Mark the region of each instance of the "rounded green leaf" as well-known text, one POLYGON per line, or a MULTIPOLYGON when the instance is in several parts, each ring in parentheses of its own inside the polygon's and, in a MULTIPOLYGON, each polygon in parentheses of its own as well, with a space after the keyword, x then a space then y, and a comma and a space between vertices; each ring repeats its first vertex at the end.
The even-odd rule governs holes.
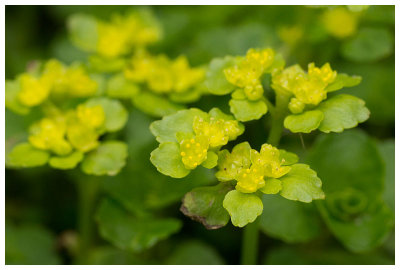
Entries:
POLYGON ((364 122, 368 119, 370 114, 369 110, 365 106, 365 102, 359 98, 349 95, 345 94, 341 94, 333 97, 322 103, 318 106, 318 110, 322 111, 324 114, 324 118, 319 126, 319 130, 326 133, 333 132, 341 132, 345 129, 356 127, 360 123, 364 122))
POLYGON ((158 117, 162 117, 176 112, 185 108, 184 106, 173 103, 164 97, 153 94, 147 91, 143 91, 133 97, 132 101, 135 106, 142 111, 152 116, 158 117))
POLYGON ((96 175, 108 175, 112 176, 117 174, 125 165, 127 156, 127 146, 125 143, 117 141, 108 141, 101 144, 98 148, 91 152, 87 154, 81 165, 82 171, 87 174, 96 175))
POLYGON ((76 46, 83 50, 88 51, 94 51, 97 49, 98 35, 98 31, 97 27, 98 27, 96 19, 92 16, 83 14, 75 14, 68 18, 67 26, 71 40, 76 46))
POLYGON ((20 143, 13 148, 6 158, 6 164, 8 167, 23 168, 41 166, 46 164, 50 156, 49 152, 41 150, 34 148, 31 144, 27 143, 20 143))
POLYGON ((5 107, 18 114, 25 115, 29 113, 30 109, 30 108, 25 106, 21 104, 17 96, 20 90, 20 85, 18 81, 16 80, 12 81, 10 80, 6 80, 5 85, 5 107))
POLYGON ((226 195, 229 191, 233 189, 232 185, 228 183, 221 183, 217 185, 209 187, 202 187, 196 188, 189 192, 185 195, 182 201, 181 212, 192 219, 202 223, 207 229, 216 229, 220 228, 224 226, 228 223, 229 219, 229 215, 227 211, 223 207, 223 201, 226 195))
POLYGON ((224 69, 236 64, 236 58, 231 56, 227 56, 224 58, 219 58, 213 59, 210 63, 209 67, 206 74, 206 78, 204 83, 209 92, 215 95, 223 95, 228 94, 234 90, 235 86, 229 83, 225 78, 224 69))
POLYGON ((77 163, 81 162, 84 156, 82 152, 77 151, 65 156, 55 156, 50 158, 49 163, 50 166, 57 169, 63 169, 63 170, 76 168, 75 167, 79 164, 77 163))
POLYGON ((307 111, 300 114, 293 114, 286 117, 284 121, 284 127, 290 130, 291 132, 296 133, 300 132, 303 133, 309 133, 314 130, 318 128, 320 124, 323 120, 324 119, 324 115, 322 111, 318 110, 310 110, 312 111, 307 111))
POLYGON ((394 45, 392 34, 389 30, 385 28, 371 27, 361 29, 356 36, 347 42, 343 44, 341 51, 343 56, 348 59, 353 61, 362 62, 370 62, 379 60, 388 56, 392 54, 394 45))
POLYGON ((267 113, 268 109, 267 106, 264 101, 260 100, 256 101, 243 100, 239 100, 231 99, 229 103, 230 107, 230 110, 234 115, 236 119, 243 122, 248 121, 260 119, 263 115, 267 113))
POLYGON ((195 116, 200 116, 204 118, 208 118, 208 114, 196 108, 192 108, 187 110, 182 110, 168 116, 164 116, 161 120, 155 121, 150 125, 150 129, 154 136, 156 136, 156 140, 161 143, 166 142, 177 142, 176 137, 177 132, 189 133, 193 133, 193 120, 195 116))
POLYGON ((207 154, 207 158, 201 165, 206 168, 211 169, 218 165, 218 156, 215 152, 211 151, 210 150, 207 154))
POLYGON ((166 142, 160 144, 158 148, 151 152, 150 159, 152 163, 157 169, 157 170, 163 174, 170 176, 174 178, 182 178, 189 174, 190 170, 186 169, 182 161, 180 153, 180 148, 178 143, 170 142, 166 142))
POLYGON ((99 230, 102 237, 121 249, 128 250, 134 252, 140 252, 153 246, 158 242, 179 231, 181 227, 181 223, 179 220, 171 218, 162 218, 162 219, 153 217, 145 218, 139 218, 132 215, 119 206, 118 204, 108 199, 102 201, 96 215, 96 219, 99 225, 99 230))
POLYGON ((352 87, 357 85, 361 83, 362 77, 360 76, 350 76, 346 74, 342 73, 340 74, 338 74, 334 82, 328 85, 325 89, 326 91, 331 92, 339 90, 345 87, 352 87))
POLYGON ((286 151, 287 150, 279 149, 280 155, 280 157, 284 159, 283 165, 287 166, 288 165, 292 165, 298 162, 299 161, 299 157, 294 153, 286 151))
POLYGON ((137 85, 129 81, 125 78, 124 74, 120 73, 111 77, 107 83, 107 95, 112 98, 131 98, 139 92, 139 89, 137 85))
POLYGON ((123 128, 127 121, 128 117, 128 113, 124 106, 119 101, 103 97, 99 97, 97 98, 93 98, 87 101, 86 104, 89 107, 98 105, 102 106, 105 114, 105 122, 104 126, 107 131, 112 132, 117 131, 123 128))
POLYGON ((265 186, 259 190, 265 194, 277 194, 282 188, 282 183, 280 180, 271 178, 265 181, 265 186))
POLYGON ((249 223, 254 222, 257 217, 262 214, 263 208, 263 204, 260 198, 256 195, 252 194, 248 194, 242 193, 236 190, 231 190, 233 191, 228 192, 223 202, 223 207, 230 213, 231 219, 233 225, 239 227, 243 227, 249 223))
POLYGON ((287 199, 292 200, 297 200, 303 202, 309 203, 313 200, 324 199, 325 195, 321 188, 322 183, 316 172, 311 169, 308 165, 304 164, 295 164, 291 166, 293 168, 287 174, 280 178, 282 185, 282 190, 280 191, 280 195, 287 199))
POLYGON ((279 196, 264 195, 262 199, 264 207, 262 215, 260 217, 260 228, 265 234, 282 240, 289 243, 296 243, 307 242, 318 236, 321 231, 321 223, 317 211, 313 205, 305 204, 300 202, 288 200, 279 196))

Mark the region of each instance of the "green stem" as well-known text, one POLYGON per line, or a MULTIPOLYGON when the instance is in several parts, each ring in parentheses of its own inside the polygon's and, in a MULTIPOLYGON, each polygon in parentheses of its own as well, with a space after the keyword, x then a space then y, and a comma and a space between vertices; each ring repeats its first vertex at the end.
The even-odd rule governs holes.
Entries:
POLYGON ((271 127, 269 135, 267 142, 272 145, 276 147, 278 146, 282 135, 283 127, 283 122, 288 112, 288 104, 290 99, 290 95, 291 94, 278 92, 276 95, 276 104, 274 109, 271 113, 272 118, 271 127))
POLYGON ((244 228, 243 237, 242 247, 241 260, 241 264, 244 265, 253 265, 257 264, 258 248, 258 234, 259 218, 257 218, 254 222, 249 224, 244 228))
POLYGON ((78 220, 79 242, 78 253, 76 259, 76 264, 86 264, 86 259, 88 255, 89 250, 91 246, 93 235, 93 218, 94 206, 96 201, 98 190, 99 184, 99 180, 95 177, 87 177, 83 178, 77 178, 77 185, 79 198, 78 211, 78 220))

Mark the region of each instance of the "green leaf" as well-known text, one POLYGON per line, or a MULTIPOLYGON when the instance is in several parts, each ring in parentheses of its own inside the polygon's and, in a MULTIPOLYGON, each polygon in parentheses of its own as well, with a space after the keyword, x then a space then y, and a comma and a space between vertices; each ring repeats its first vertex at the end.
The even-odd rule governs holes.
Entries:
POLYGON ((93 98, 87 101, 86 104, 89 107, 98 105, 102 106, 105 114, 105 127, 106 131, 113 132, 117 131, 123 128, 127 122, 128 116, 128 112, 121 103, 117 100, 110 99, 105 97, 100 97, 96 98, 93 98))
POLYGON ((112 73, 120 71, 126 66, 126 61, 127 60, 121 57, 113 58, 102 57, 101 55, 90 55, 88 61, 89 59, 89 68, 94 71, 96 72, 103 73, 112 73))
POLYGON ((230 109, 230 110, 234 115, 236 119, 243 122, 248 121, 260 119, 263 115, 267 113, 268 109, 267 106, 264 101, 260 100, 256 101, 242 100, 238 100, 232 99, 229 101, 230 109))
POLYGON ((28 143, 20 143, 13 148, 6 158, 6 163, 7 167, 20 168, 24 168, 41 166, 46 164, 50 156, 49 152, 37 149, 28 143))
POLYGON ((219 265, 224 264, 224 261, 213 246, 209 245, 197 240, 187 240, 186 242, 180 243, 174 251, 168 257, 165 264, 172 265, 219 265))
POLYGON ((282 54, 276 54, 274 57, 274 59, 272 65, 265 70, 264 73, 271 73, 275 70, 280 69, 284 67, 286 63, 285 59, 284 59, 282 54))
POLYGON ((199 116, 204 118, 208 118, 208 114, 200 110, 195 108, 190 108, 192 109, 178 111, 178 112, 171 115, 165 116, 160 120, 154 122, 150 125, 150 129, 154 136, 156 136, 156 140, 161 143, 166 142, 177 142, 175 134, 178 132, 190 133, 193 132, 193 120, 195 116, 199 116))
POLYGON ((292 165, 298 162, 299 161, 299 157, 294 153, 286 151, 287 150, 279 149, 280 155, 280 157, 284 159, 283 165, 287 166, 288 165, 292 165))
POLYGON ((18 94, 20 90, 20 85, 18 80, 10 81, 12 80, 6 80, 5 85, 5 107, 18 114, 25 115, 29 113, 30 109, 30 108, 25 106, 19 102, 18 95, 18 94))
POLYGON ((365 106, 365 102, 359 98, 349 95, 345 94, 341 94, 333 97, 324 102, 320 104, 317 108, 324 113, 324 118, 319 127, 319 130, 326 133, 333 132, 341 132, 345 129, 356 127, 360 123, 364 122, 368 119, 370 114, 369 110, 365 106))
POLYGON ((230 218, 228 213, 223 206, 223 201, 226 195, 229 191, 233 189, 232 185, 228 183, 221 183, 215 186, 203 187, 196 188, 189 192, 185 195, 182 201, 181 212, 192 219, 197 221, 201 223, 208 229, 216 229, 220 228, 224 226, 228 223, 230 218))
POLYGON ((78 164, 80 162, 81 162, 84 156, 82 152, 77 151, 65 156, 59 156, 51 157, 49 161, 49 165, 54 168, 66 170, 67 169, 71 169, 75 168, 78 164))
POLYGON ((341 73, 339 74, 338 74, 334 82, 328 85, 325 90, 329 92, 331 92, 339 90, 345 87, 351 87, 359 85, 361 83, 362 77, 360 76, 350 76, 346 74, 342 73, 341 73))
POLYGON ((131 98, 139 92, 139 89, 137 85, 129 81, 125 78, 124 74, 120 73, 115 75, 108 80, 107 85, 107 95, 112 98, 131 98))
POLYGON ((325 195, 321 188, 322 183, 316 172, 311 169, 308 165, 304 164, 295 164, 291 166, 293 168, 287 174, 280 178, 282 182, 282 190, 280 191, 280 195, 287 199, 292 200, 297 200, 303 202, 309 203, 313 200, 324 199, 325 195))
POLYGON ((174 102, 181 103, 191 103, 196 101, 199 100, 202 94, 207 91, 205 88, 204 84, 200 84, 195 87, 184 92, 173 92, 169 94, 169 98, 174 102))
POLYGON ((182 161, 180 153, 180 149, 179 144, 171 142, 166 142, 160 144, 158 148, 151 152, 150 160, 157 169, 157 170, 163 174, 170 176, 174 178, 182 178, 189 174, 190 170, 186 169, 182 161))
POLYGON ((324 119, 324 115, 322 111, 318 110, 310 110, 312 111, 307 111, 300 114, 293 114, 286 117, 284 121, 284 127, 290 130, 291 132, 296 133, 300 132, 305 133, 309 133, 314 130, 318 128, 320 124, 323 120, 324 119))
POLYGON ((265 186, 259 190, 265 194, 277 194, 280 190, 281 192, 282 187, 282 183, 280 180, 271 178, 272 179, 267 179, 265 182, 265 186))
POLYGON ((321 136, 317 141, 308 158, 309 163, 317 170, 320 176, 324 181, 324 190, 328 201, 318 203, 318 208, 325 222, 334 235, 350 250, 356 252, 362 252, 370 250, 382 244, 390 232, 393 226, 392 211, 382 203, 382 194, 384 190, 384 165, 375 143, 362 130, 353 130, 338 134, 329 134, 321 136), (351 196, 345 196, 345 192, 350 193, 351 196))
POLYGON ((206 74, 206 78, 204 83, 206 87, 211 94, 218 95, 223 95, 228 94, 234 90, 235 86, 231 84, 227 81, 224 73, 224 69, 234 65, 237 63, 237 58, 230 56, 225 56, 227 57, 213 59, 210 63, 209 67, 206 74))
POLYGON ((97 23, 96 19, 92 16, 83 14, 75 14, 69 17, 67 22, 67 26, 71 40, 75 45, 83 50, 88 51, 96 51, 97 47, 98 35, 97 23))
POLYGON ((5 263, 9 265, 49 265, 60 264, 61 260, 56 251, 56 244, 54 235, 44 228, 37 225, 31 225, 25 224, 17 226, 9 222, 6 222, 5 231, 5 263))
POLYGON ((87 174, 96 175, 108 175, 112 176, 117 174, 125 166, 127 155, 127 146, 125 143, 117 141, 106 141, 93 151, 88 153, 83 161, 81 165, 82 171, 87 174))
POLYGON ((211 169, 218 165, 218 156, 215 152, 211 151, 210 150, 207 154, 207 158, 201 165, 206 168, 211 169))
POLYGON ((108 199, 104 199, 100 205, 96 214, 96 219, 98 223, 101 236, 112 243, 120 249, 128 250, 134 252, 140 252, 153 246, 158 242, 179 231, 181 227, 181 223, 179 220, 171 218, 163 218, 163 219, 151 217, 147 218, 138 218, 131 215, 114 202, 108 199))
POLYGON ((298 243, 307 242, 318 236, 321 232, 321 223, 317 212, 313 205, 305 204, 300 202, 288 200, 280 196, 272 195, 264 195, 262 199, 264 207, 262 215, 260 217, 260 228, 265 234, 282 240, 288 243, 298 243))
POLYGON ((225 197, 223 203, 223 207, 230 213, 231 219, 233 225, 239 227, 243 227, 249 223, 252 223, 262 213, 263 209, 263 205, 261 199, 256 195, 252 194, 248 194, 242 193, 236 190, 231 190, 225 197))
POLYGON ((394 45, 393 38, 393 34, 389 30, 385 28, 373 27, 365 27, 360 29, 356 36, 342 45, 341 51, 342 55, 349 60, 359 62, 371 62, 379 60, 384 58, 392 54, 394 45))
POLYGON ((147 91, 143 91, 133 97, 132 101, 135 106, 142 111, 152 116, 157 117, 162 117, 176 112, 185 108, 184 106, 180 105, 170 102, 167 98, 151 93, 147 91))
POLYGON ((385 182, 383 196, 384 200, 390 208, 394 211, 395 209, 395 144, 394 140, 387 140, 378 144, 378 148, 381 155, 384 161, 385 165, 385 182))
POLYGON ((87 257, 84 263, 90 265, 136 265, 157 264, 153 261, 149 261, 138 254, 134 254, 128 251, 119 249, 112 246, 108 245, 106 246, 98 246, 91 248, 87 257))

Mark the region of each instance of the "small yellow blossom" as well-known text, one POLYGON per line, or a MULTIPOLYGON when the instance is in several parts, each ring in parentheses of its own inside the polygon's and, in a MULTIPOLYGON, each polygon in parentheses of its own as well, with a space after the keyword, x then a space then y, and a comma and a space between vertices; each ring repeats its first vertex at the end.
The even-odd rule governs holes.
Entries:
POLYGON ((93 96, 97 91, 98 86, 97 82, 90 78, 82 66, 75 66, 68 68, 66 73, 65 78, 68 82, 69 89, 67 93, 72 96, 77 97, 86 97, 93 96))
POLYGON ((356 33, 358 22, 358 17, 357 13, 354 13, 343 7, 339 7, 332 9, 328 9, 323 13, 322 18, 322 22, 326 29, 332 36, 342 39, 351 36, 356 33))
POLYGON ((196 136, 190 139, 185 139, 180 142, 180 154, 182 158, 182 161, 186 168, 190 169, 194 169, 199 165, 206 160, 209 143, 207 137, 200 135, 201 136, 196 136))
POLYGON ((265 184, 263 168, 257 165, 253 165, 249 168, 245 169, 245 168, 241 169, 240 173, 238 174, 237 181, 236 189, 244 193, 251 193, 255 192, 260 188, 262 188, 265 184))
POLYGON ((291 167, 287 166, 281 166, 286 161, 280 157, 280 153, 278 149, 269 144, 263 144, 259 153, 255 150, 251 150, 251 157, 252 163, 257 165, 263 168, 264 176, 271 178, 279 178, 286 174, 290 171, 291 167))
POLYGON ((96 129, 97 128, 101 127, 104 123, 105 119, 105 114, 102 106, 101 105, 97 105, 92 107, 88 107, 82 104, 77 107, 77 108, 76 112, 78 120, 83 124, 96 129))
POLYGON ((40 104, 47 99, 50 92, 50 86, 47 81, 40 78, 36 78, 32 75, 27 73, 23 73, 25 74, 20 75, 19 79, 20 83, 20 90, 18 94, 18 98, 21 103, 26 106, 30 107, 35 106, 40 104))
POLYGON ((128 45, 128 37, 127 33, 120 28, 119 25, 108 23, 98 22, 98 37, 97 50, 99 54, 105 57, 112 58, 116 57, 123 54, 127 52, 129 48, 128 45))

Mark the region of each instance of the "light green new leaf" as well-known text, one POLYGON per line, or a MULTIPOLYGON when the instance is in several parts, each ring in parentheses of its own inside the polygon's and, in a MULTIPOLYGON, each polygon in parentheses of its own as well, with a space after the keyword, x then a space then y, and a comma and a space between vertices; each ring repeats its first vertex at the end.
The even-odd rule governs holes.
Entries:
POLYGON ((223 201, 226 194, 234 187, 229 183, 221 183, 215 186, 203 187, 196 188, 189 192, 185 195, 182 201, 181 212, 192 219, 202 223, 207 229, 216 229, 220 228, 224 226, 228 223, 230 218, 228 213, 223 206, 223 201))
POLYGON ((232 99, 229 101, 230 109, 230 110, 234 115, 236 119, 243 122, 248 121, 260 119, 263 115, 267 113, 268 109, 267 106, 264 101, 260 100, 256 101, 242 100, 238 100, 232 99))
POLYGON ((322 183, 316 172, 311 169, 308 165, 304 164, 293 164, 291 171, 279 179, 282 181, 282 190, 280 191, 280 195, 287 199, 292 200, 297 200, 303 202, 309 203, 313 200, 324 199, 325 195, 321 188, 322 183))
POLYGON ((350 76, 346 74, 342 73, 341 73, 339 74, 338 74, 334 82, 328 85, 325 90, 329 92, 331 92, 339 90, 345 87, 352 87, 357 85, 361 83, 362 77, 360 76, 350 76))
POLYGON ((271 178, 265 181, 265 186, 259 190, 265 194, 277 194, 280 190, 281 192, 282 187, 282 183, 280 180, 271 178))
POLYGON ((160 120, 154 122, 150 125, 150 129, 154 136, 156 136, 156 140, 161 143, 166 142, 177 142, 176 137, 177 132, 189 133, 193 132, 193 120, 195 116, 199 116, 204 118, 208 118, 208 114, 200 110, 195 108, 190 108, 192 109, 178 111, 178 112, 171 115, 165 116, 160 120))
POLYGON ((142 111, 152 116, 157 117, 162 117, 176 112, 185 108, 184 106, 170 102, 167 98, 151 93, 147 91, 143 91, 133 97, 132 101, 135 106, 142 111))
POLYGON ((369 110, 365 106, 365 102, 359 98, 349 95, 345 94, 341 94, 333 97, 324 102, 320 104, 317 108, 324 113, 324 118, 319 126, 319 130, 326 133, 333 132, 341 132, 345 129, 356 127, 360 123, 364 122, 368 119, 370 114, 369 110))
POLYGON ((280 155, 280 157, 284 159, 283 165, 287 166, 288 165, 292 165, 298 162, 299 161, 299 157, 294 153, 286 151, 287 150, 279 149, 280 155))
POLYGON ((128 112, 121 103, 117 100, 110 99, 105 97, 99 97, 97 98, 93 98, 87 101, 86 104, 89 107, 98 105, 102 106, 105 114, 105 122, 104 126, 107 131, 112 132, 117 131, 123 128, 127 121, 128 117, 128 112))
POLYGON ((68 18, 67 26, 71 40, 75 45, 83 50, 88 51, 94 51, 97 49, 98 35, 98 25, 96 20, 93 16, 82 14, 75 14, 68 18))
POLYGON ((119 205, 109 199, 106 199, 102 201, 96 214, 96 219, 98 223, 101 236, 112 243, 120 249, 128 250, 134 252, 140 252, 153 246, 158 242, 179 231, 181 227, 181 223, 179 220, 171 218, 165 218, 161 219, 152 217, 150 218, 138 218, 133 216, 120 207, 119 205))
POLYGON ((223 95, 228 94, 234 90, 235 86, 231 84, 227 81, 224 73, 224 69, 229 67, 235 65, 237 61, 235 57, 229 56, 224 57, 226 58, 219 58, 213 59, 210 63, 208 70, 206 74, 206 78, 204 83, 206 87, 211 94, 218 95, 223 95))
POLYGON ((107 95, 112 98, 131 98, 139 92, 139 89, 137 85, 129 81, 125 78, 124 74, 120 73, 120 74, 115 75, 108 80, 107 85, 107 95))
POLYGON ((106 141, 93 151, 88 153, 83 161, 81 165, 82 170, 87 174, 94 175, 108 175, 112 176, 117 174, 125 165, 127 156, 127 146, 125 143, 117 141, 106 141))
POLYGON ((218 165, 218 156, 215 152, 211 151, 210 150, 207 154, 207 158, 201 165, 206 168, 211 169, 218 165))
POLYGON ((223 203, 223 207, 230 213, 231 219, 233 225, 239 227, 243 227, 249 223, 254 222, 257 217, 262 214, 263 208, 263 204, 260 198, 256 195, 252 194, 248 194, 242 193, 236 190, 231 190, 225 197, 223 203))
POLYGON ((5 107, 18 114, 25 115, 29 113, 30 109, 30 108, 25 106, 19 102, 18 95, 20 88, 19 81, 15 80, 14 81, 8 80, 6 80, 5 85, 5 107))
POLYGON ((307 111, 300 114, 293 114, 286 117, 284 121, 284 127, 290 130, 291 132, 296 133, 300 132, 305 133, 309 133, 314 130, 318 128, 320 124, 323 120, 324 119, 324 115, 322 111, 318 110, 310 110, 312 111, 307 111))
POLYGON ((182 178, 189 174, 190 170, 186 169, 182 161, 180 153, 180 148, 178 143, 170 142, 166 142, 160 144, 158 148, 151 152, 150 160, 157 170, 163 174, 170 176, 174 178, 182 178))
POLYGON ((321 231, 321 223, 317 211, 313 205, 301 203, 302 202, 288 200, 276 195, 264 195, 262 199, 264 207, 262 215, 260 217, 260 228, 265 234, 282 240, 289 243, 296 243, 307 242, 318 236, 321 231))
POLYGON ((349 60, 359 62, 371 62, 379 60, 388 56, 392 54, 394 45, 393 34, 389 30, 385 28, 373 27, 363 27, 358 33, 355 37, 344 43, 341 49, 342 55, 349 60))
POLYGON ((41 150, 34 148, 31 144, 27 143, 20 143, 13 148, 6 158, 6 167, 25 168, 32 167, 41 166, 46 164, 50 156, 49 152, 41 150))
POLYGON ((84 156, 82 152, 77 151, 65 156, 55 156, 50 158, 49 163, 50 166, 57 169, 62 169, 64 170, 76 168, 75 167, 79 164, 77 163, 81 162, 84 156))

